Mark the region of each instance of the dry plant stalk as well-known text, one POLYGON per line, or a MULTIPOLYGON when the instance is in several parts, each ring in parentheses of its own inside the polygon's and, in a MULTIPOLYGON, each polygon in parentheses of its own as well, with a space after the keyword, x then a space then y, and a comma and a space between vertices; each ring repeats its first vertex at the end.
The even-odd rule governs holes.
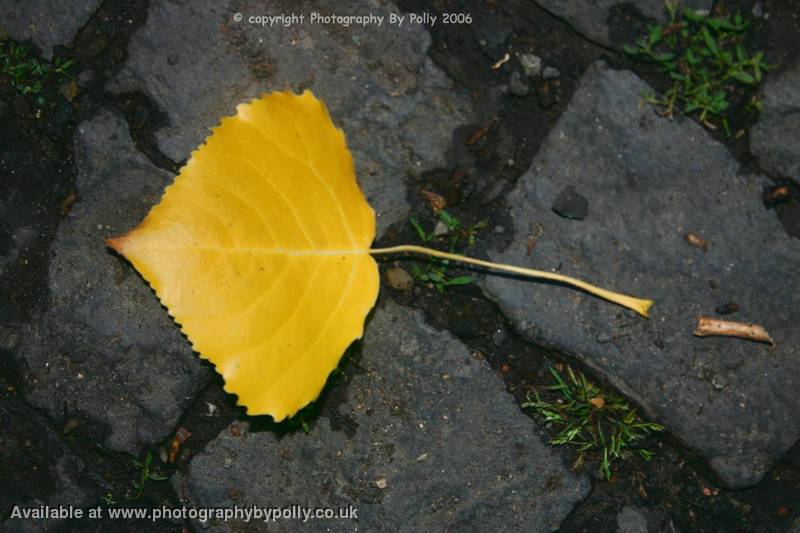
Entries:
POLYGON ((693 333, 697 337, 714 336, 729 336, 767 343, 774 346, 775 342, 763 326, 755 324, 722 320, 703 316, 699 316, 696 328, 693 333))

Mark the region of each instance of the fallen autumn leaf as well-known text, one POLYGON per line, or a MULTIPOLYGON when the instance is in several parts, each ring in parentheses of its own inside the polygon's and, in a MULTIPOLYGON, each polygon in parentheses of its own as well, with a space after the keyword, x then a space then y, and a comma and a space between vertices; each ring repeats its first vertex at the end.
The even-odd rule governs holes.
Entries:
POLYGON ((250 415, 268 414, 278 421, 294 414, 317 397, 348 346, 362 336, 365 318, 376 301, 380 283, 374 254, 417 253, 526 276, 561 281, 646 315, 653 302, 615 293, 560 274, 485 261, 413 245, 370 249, 375 233, 375 215, 357 184, 354 165, 342 131, 335 127, 324 104, 307 91, 300 95, 278 91, 237 107, 237 115, 224 118, 197 150, 140 225, 125 235, 107 240, 107 245, 126 257, 149 283, 201 357, 211 361, 224 378, 226 391, 236 394, 250 415))

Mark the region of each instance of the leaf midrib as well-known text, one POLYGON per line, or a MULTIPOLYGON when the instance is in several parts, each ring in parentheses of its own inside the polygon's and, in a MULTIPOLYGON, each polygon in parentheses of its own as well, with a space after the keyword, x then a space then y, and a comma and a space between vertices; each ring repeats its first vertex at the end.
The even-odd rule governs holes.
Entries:
POLYGON ((199 245, 190 245, 188 246, 149 246, 139 248, 155 251, 181 251, 185 250, 198 251, 206 251, 218 253, 237 254, 270 255, 279 255, 304 257, 323 256, 352 255, 364 255, 369 254, 370 248, 356 249, 290 249, 279 247, 264 248, 254 247, 234 247, 199 245))

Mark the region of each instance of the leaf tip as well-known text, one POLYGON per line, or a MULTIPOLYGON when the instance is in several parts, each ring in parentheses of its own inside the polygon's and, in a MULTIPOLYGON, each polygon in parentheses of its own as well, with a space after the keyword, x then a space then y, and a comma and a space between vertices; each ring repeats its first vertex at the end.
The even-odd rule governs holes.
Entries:
POLYGON ((127 235, 122 235, 122 236, 106 238, 104 242, 106 246, 112 249, 119 254, 124 255, 125 244, 128 239, 127 235))

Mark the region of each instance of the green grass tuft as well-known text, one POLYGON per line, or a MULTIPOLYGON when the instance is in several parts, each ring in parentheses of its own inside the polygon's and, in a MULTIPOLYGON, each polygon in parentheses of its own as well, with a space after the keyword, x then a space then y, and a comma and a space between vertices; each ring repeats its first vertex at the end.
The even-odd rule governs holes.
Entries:
MULTIPOLYGON (((738 13, 732 16, 714 16, 687 8, 679 9, 677 0, 666 0, 666 5, 670 20, 664 25, 651 25, 646 35, 636 40, 635 46, 626 46, 624 51, 633 56, 659 65, 673 81, 672 87, 661 97, 646 94, 647 100, 662 109, 662 114, 671 117, 677 104, 681 105, 684 112, 695 117, 708 128, 715 129, 720 125, 731 135, 726 116, 732 94, 741 89, 755 89, 760 83, 765 72, 769 68, 764 59, 764 51, 752 51, 748 46, 748 31, 751 24, 738 13)), ((758 102, 751 99, 747 110, 759 109, 758 102)))
MULTIPOLYGON (((410 223, 423 243, 430 243, 439 240, 446 244, 448 252, 455 253, 459 247, 470 247, 474 246, 478 232, 487 226, 487 221, 482 221, 467 227, 457 218, 443 209, 438 212, 437 217, 448 229, 448 233, 438 239, 433 231, 428 233, 414 217, 410 218, 410 223)), ((432 284, 439 292, 443 292, 447 287, 470 284, 472 280, 470 276, 448 277, 447 271, 450 261, 431 257, 427 261, 424 268, 419 266, 416 262, 411 265, 411 275, 413 279, 432 284)))
POLYGON ((168 477, 162 474, 152 467, 152 455, 150 451, 147 451, 144 461, 133 460, 133 463, 139 472, 139 479, 132 482, 133 485, 136 491, 133 496, 128 497, 128 501, 134 501, 139 499, 143 495, 147 481, 149 480, 156 481, 162 481, 167 479, 168 477))
POLYGON ((648 461, 655 455, 644 447, 645 438, 664 429, 660 424, 642 421, 637 414, 621 396, 604 391, 592 383, 581 373, 566 365, 564 377, 556 368, 547 367, 556 382, 543 388, 549 401, 543 400, 537 391, 522 404, 523 408, 532 409, 559 431, 549 442, 553 445, 567 445, 575 448, 578 454, 576 465, 581 465, 588 454, 598 458, 600 470, 607 480, 612 478, 611 465, 618 460, 624 460, 636 454, 648 461))

